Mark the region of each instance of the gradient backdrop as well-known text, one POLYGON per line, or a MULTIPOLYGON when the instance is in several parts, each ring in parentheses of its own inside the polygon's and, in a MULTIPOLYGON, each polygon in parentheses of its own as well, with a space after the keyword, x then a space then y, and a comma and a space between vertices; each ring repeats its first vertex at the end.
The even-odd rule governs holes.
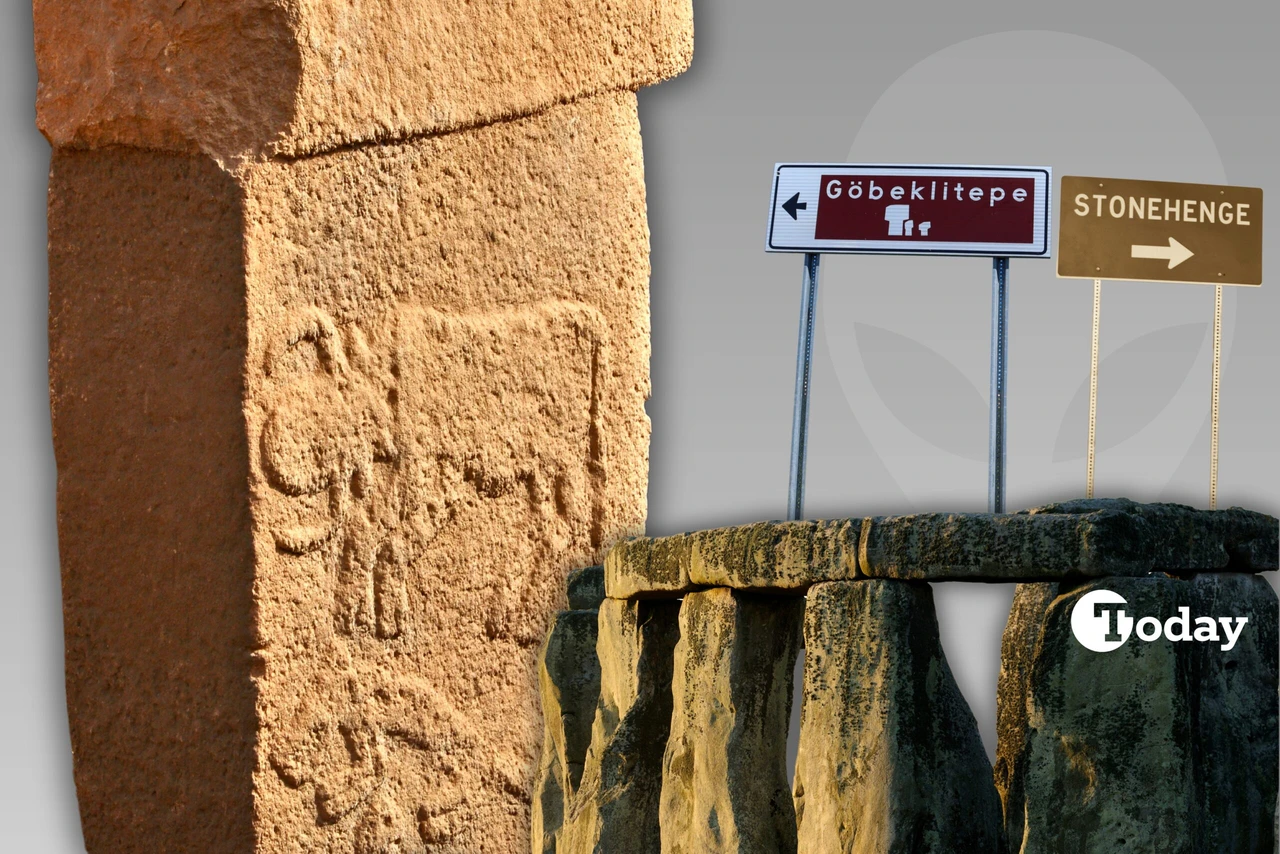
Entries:
MULTIPOLYGON (((762 252, 772 166, 780 160, 940 162, 1053 166, 1054 173, 1240 184, 1280 191, 1280 53, 1274 44, 1280 12, 1266 0, 1229 4, 1073 2, 1050 12, 1021 2, 943 3, 726 0, 695 0, 697 43, 693 67, 684 77, 640 94, 653 240, 653 372, 650 534, 781 517, 785 510, 801 269, 800 257, 762 252)), ((984 259, 827 257, 822 266, 813 388, 808 515, 985 510, 991 265, 984 259)), ((68 853, 82 850, 67 737, 46 367, 44 197, 49 151, 34 127, 35 76, 29 3, 13 0, 0 13, 0 253, 0 393, 8 408, 0 427, 0 452, 10 487, 0 497, 2 591, 0 628, 0 724, 9 742, 0 756, 0 837, 6 850, 68 853)), ((1212 287, 1107 283, 1103 291, 1097 494, 1208 505, 1212 287)), ((1055 279, 1053 260, 1014 260, 1011 265, 1009 509, 1080 496, 1084 491, 1092 282, 1055 279)), ((1219 501, 1280 514, 1280 454, 1277 450, 1280 285, 1226 290, 1219 501)), ((999 585, 935 585, 947 657, 993 751, 999 637, 1013 588, 999 585)), ((1268 261, 1276 253, 1279 213, 1265 227, 1268 261)))

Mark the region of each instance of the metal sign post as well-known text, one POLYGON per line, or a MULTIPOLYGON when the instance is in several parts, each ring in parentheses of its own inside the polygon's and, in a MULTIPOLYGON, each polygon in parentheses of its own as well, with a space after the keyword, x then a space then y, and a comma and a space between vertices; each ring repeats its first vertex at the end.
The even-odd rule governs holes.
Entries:
POLYGON ((1219 438, 1219 408, 1220 386, 1222 307, 1223 290, 1220 284, 1215 289, 1215 303, 1213 337, 1213 352, 1211 402, 1211 465, 1210 502, 1209 509, 1216 509, 1217 496, 1219 438))
POLYGON ((1096 425, 1100 329, 1101 279, 1094 279, 1094 294, 1093 301, 1090 388, 1088 431, 1086 499, 1094 498, 1094 485, 1096 442, 1096 425))
POLYGON ((1006 410, 1007 398, 1008 257, 994 257, 993 262, 992 289, 991 368, 988 508, 990 513, 1003 513, 1005 506, 1005 473, 1007 453, 1006 410))
POLYGON ((1050 257, 1051 170, 1046 167, 784 163, 776 165, 765 251, 806 254, 792 436, 788 519, 803 518, 813 337, 816 312, 818 270, 820 253, 982 256, 993 258, 993 289, 989 487, 989 506, 994 513, 1004 511, 1007 438, 1008 263, 1010 257, 1050 257))
POLYGON ((1062 176, 1058 277, 1094 279, 1093 339, 1091 361, 1089 434, 1086 496, 1094 496, 1099 321, 1102 278, 1142 281, 1215 284, 1213 363, 1211 398, 1210 509, 1216 509, 1218 472, 1222 285, 1260 286, 1262 282, 1262 235, 1263 192, 1258 188, 1074 176, 1062 176))
POLYGON ((787 520, 797 520, 803 518, 803 512, 810 396, 811 369, 817 298, 820 255, 816 253, 809 253, 804 255, 804 267, 797 361, 797 369, 792 431, 788 512, 787 520))

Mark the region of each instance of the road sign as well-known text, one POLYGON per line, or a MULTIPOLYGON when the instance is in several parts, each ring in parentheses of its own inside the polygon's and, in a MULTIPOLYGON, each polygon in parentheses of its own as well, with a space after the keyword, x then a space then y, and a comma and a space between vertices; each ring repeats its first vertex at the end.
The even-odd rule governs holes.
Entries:
POLYGON ((1057 275, 1076 278, 1181 282, 1258 286, 1262 281, 1262 190, 1257 188, 1071 176, 1062 176, 1057 275))
POLYGON ((766 250, 772 252, 955 255, 1050 257, 1051 168, 1031 167, 783 163, 776 165, 766 250))

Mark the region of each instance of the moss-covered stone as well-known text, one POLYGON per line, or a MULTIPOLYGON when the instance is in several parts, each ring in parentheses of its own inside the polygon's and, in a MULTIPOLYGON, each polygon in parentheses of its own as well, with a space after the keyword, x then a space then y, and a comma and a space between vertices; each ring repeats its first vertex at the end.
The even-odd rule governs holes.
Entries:
MULTIPOLYGON (((1027 754, 1015 747, 1024 743, 1028 727, 1027 697, 1033 663, 1041 633, 1040 629, 1045 610, 1059 592, 1060 585, 1056 582, 1017 584, 1002 642, 997 701, 998 706, 997 727, 998 750, 994 770, 995 783, 1003 805, 1008 807, 1023 803, 1027 754)), ((1011 851, 1018 851, 1023 835, 1023 815, 1010 809, 1004 816, 1005 828, 1011 851)))
POLYGON ((1081 586, 1025 585, 1018 591, 1005 636, 998 703, 999 735, 997 774, 1012 852, 1163 850, 1177 854, 1273 851, 1277 789, 1277 600, 1270 586, 1258 575, 1200 574, 1187 580, 1161 575, 1090 582, 1081 586), (1110 624, 1122 645, 1101 653, 1085 648, 1072 633, 1072 611, 1085 595, 1103 589, 1123 597, 1116 605, 1132 623, 1127 631, 1117 613, 1110 624), (1170 640, 1163 634, 1147 642, 1137 636, 1144 616, 1166 621, 1184 614, 1194 623, 1196 617, 1248 618, 1230 650, 1223 631, 1218 641, 1170 640))
POLYGON ((857 547, 862 520, 768 522, 703 531, 688 535, 692 540, 691 582, 696 585, 730 587, 735 589, 802 594, 814 583, 825 580, 850 579, 857 577, 857 547))
POLYGON ((669 537, 653 538, 641 537, 620 542, 608 552, 604 566, 604 584, 608 597, 615 599, 660 598, 676 598, 694 589, 689 576, 692 540, 684 534, 669 537))
POLYGON ((1084 575, 1116 575, 1109 564, 1133 561, 1149 571, 1182 572, 1212 570, 1259 572, 1280 569, 1280 522, 1273 516, 1237 507, 1220 510, 1201 510, 1178 504, 1143 504, 1122 498, 1077 500, 1052 504, 1026 511, 1031 516, 1067 514, 1080 516, 1084 575))
POLYGON ((936 513, 851 519, 760 522, 658 538, 638 538, 615 545, 605 561, 606 589, 612 598, 677 598, 697 588, 718 587, 801 596, 812 584, 869 577, 938 581, 951 580, 1021 582, 1112 576, 1138 577, 1153 571, 1180 573, 1213 571, 1258 572, 1280 568, 1280 524, 1275 517, 1238 508, 1211 512, 1173 504, 1138 504, 1124 498, 1057 503, 1014 514, 936 513))
POLYGON ((605 587, 611 598, 677 598, 696 589, 720 587, 782 595, 801 595, 814 583, 827 580, 857 578, 857 551, 862 519, 762 522, 657 538, 638 538, 621 542, 610 551, 605 561, 605 587))
POLYGON ((1280 526, 1275 517, 1236 508, 1211 512, 1173 504, 1138 504, 1124 498, 1063 502, 1013 514, 925 514, 874 518, 864 523, 859 553, 860 572, 866 576, 908 579, 1022 581, 1054 580, 1066 577, 1139 576, 1152 572, 1233 571, 1253 572, 1275 569, 1280 558, 1280 526))
POLYGON ((602 566, 591 566, 571 572, 567 579, 567 592, 570 610, 597 610, 605 597, 604 571, 602 566))

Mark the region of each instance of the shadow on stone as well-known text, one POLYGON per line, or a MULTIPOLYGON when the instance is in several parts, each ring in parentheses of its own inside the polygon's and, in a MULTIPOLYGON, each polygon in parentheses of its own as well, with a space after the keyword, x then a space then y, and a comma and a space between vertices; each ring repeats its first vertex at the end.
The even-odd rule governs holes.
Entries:
POLYGON ((1100 581, 1073 588, 1054 584, 1020 585, 1004 637, 998 705, 999 741, 996 771, 1011 852, 1113 851, 1158 849, 1179 854, 1274 851, 1277 788, 1277 601, 1267 581, 1254 575, 1207 574, 1183 580, 1164 575, 1100 581), (1086 649, 1073 633, 1073 609, 1086 595, 1108 590, 1112 597, 1097 618, 1107 620, 1109 651, 1086 649), (1232 645, 1219 618, 1246 619, 1232 645))
POLYGON ((806 670, 800 741, 795 782, 800 851, 885 852, 916 854, 951 852, 994 852, 1000 849, 1000 806, 974 716, 952 677, 940 643, 931 590, 927 584, 890 580, 821 583, 810 589, 805 620, 806 670))

